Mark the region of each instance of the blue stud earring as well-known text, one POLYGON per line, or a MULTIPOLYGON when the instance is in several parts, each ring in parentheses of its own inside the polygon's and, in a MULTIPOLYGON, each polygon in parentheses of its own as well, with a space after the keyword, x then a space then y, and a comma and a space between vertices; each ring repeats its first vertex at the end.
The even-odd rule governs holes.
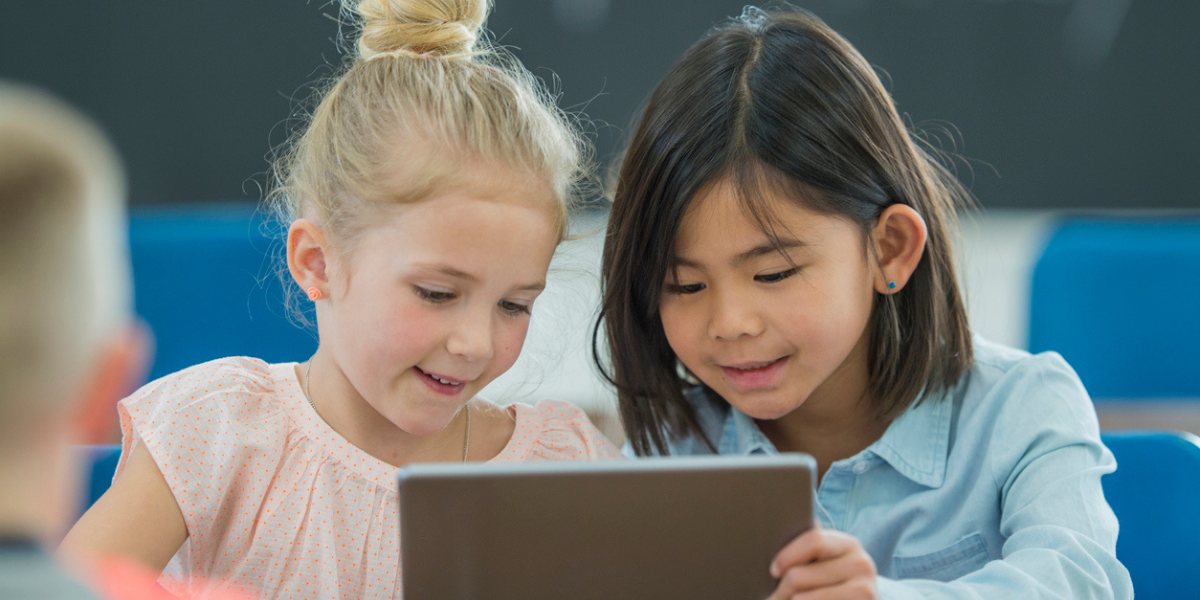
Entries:
POLYGON ((895 289, 896 287, 896 282, 892 281, 890 282, 888 282, 888 288, 891 289, 895 289))

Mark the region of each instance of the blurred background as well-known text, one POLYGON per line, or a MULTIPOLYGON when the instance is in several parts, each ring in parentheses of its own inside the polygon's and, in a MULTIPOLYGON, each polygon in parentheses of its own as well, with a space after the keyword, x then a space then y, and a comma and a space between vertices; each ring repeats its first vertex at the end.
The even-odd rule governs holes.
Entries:
MULTIPOLYGON (((1200 136, 1200 3, 1181 0, 813 0, 802 3, 850 40, 882 74, 902 113, 918 128, 957 131, 957 150, 973 168, 962 173, 986 207, 1179 208, 1200 206, 1194 187, 1200 136)), ((339 65, 337 4, 322 0, 210 0, 203 2, 116 0, 102 2, 7 2, 0 23, 0 75, 44 85, 87 111, 108 128, 129 164, 134 204, 257 199, 268 152, 286 136, 288 119, 314 82, 335 72, 339 65)), ((585 113, 595 125, 600 158, 607 161, 616 151, 637 108, 673 61, 711 26, 741 11, 743 0, 497 0, 489 25, 496 39, 561 92, 561 105, 585 113)))
MULTIPOLYGON (((1095 398, 1143 400, 1132 413, 1113 403, 1110 414, 1153 417, 1199 430, 1179 400, 1200 397, 1200 320, 1195 309, 1200 277, 1200 194, 1195 190, 1200 159, 1200 2, 1182 0, 814 0, 801 3, 846 37, 876 66, 908 124, 938 146, 957 155, 956 170, 978 198, 983 210, 964 225, 961 262, 974 329, 986 338, 1023 348, 1060 351, 1078 370, 1095 398)), ((0 13, 0 77, 40 85, 81 108, 107 128, 126 160, 134 209, 131 229, 139 310, 160 337, 154 376, 227 353, 248 354, 271 360, 304 360, 316 345, 311 335, 284 322, 282 287, 273 276, 272 239, 253 212, 267 179, 270 153, 290 134, 314 86, 340 69, 338 4, 315 0, 210 0, 203 2, 112 0, 108 2, 8 2, 0 13), (223 260, 195 249, 236 245, 223 260)), ((742 11, 743 0, 497 0, 489 25, 494 36, 558 93, 562 106, 585 117, 602 169, 617 155, 640 105, 675 59, 707 29, 742 11)), ((583 404, 615 436, 610 393, 590 365, 590 326, 596 303, 599 235, 565 245, 521 362, 488 392, 505 401, 555 396, 583 404)), ((603 206, 580 221, 584 231, 604 226, 603 206)))

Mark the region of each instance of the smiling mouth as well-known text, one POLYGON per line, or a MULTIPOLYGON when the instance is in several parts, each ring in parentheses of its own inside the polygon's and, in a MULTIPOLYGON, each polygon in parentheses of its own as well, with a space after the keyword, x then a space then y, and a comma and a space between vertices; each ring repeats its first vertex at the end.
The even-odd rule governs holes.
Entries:
POLYGON ((721 365, 725 368, 732 369, 738 371, 753 371, 767 367, 782 360, 785 357, 781 357, 775 359, 753 363, 741 363, 733 365, 721 365))
POLYGON ((471 380, 461 380, 450 378, 446 378, 424 370, 419 367, 414 366, 414 369, 426 377, 444 385, 455 386, 460 386, 470 381, 471 380))
POLYGON ((780 384, 784 373, 789 355, 766 361, 743 362, 727 365, 719 365, 726 381, 742 392, 771 389, 780 384))

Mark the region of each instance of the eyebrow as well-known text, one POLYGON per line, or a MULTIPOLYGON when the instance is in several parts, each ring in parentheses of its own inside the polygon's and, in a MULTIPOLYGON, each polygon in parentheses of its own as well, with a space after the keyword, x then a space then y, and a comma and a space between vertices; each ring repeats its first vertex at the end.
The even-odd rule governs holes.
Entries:
MULTIPOLYGON (((454 278, 477 284, 481 281, 477 276, 445 264, 418 264, 417 267, 423 269, 433 271, 454 278)), ((539 281, 519 287, 516 291, 541 291, 545 289, 545 281, 539 281)))
MULTIPOLYGON (((753 259, 779 252, 808 246, 805 242, 791 238, 781 238, 775 243, 767 241, 736 256, 729 263, 734 266, 739 266, 753 259)), ((677 256, 673 259, 677 266, 700 268, 700 264, 685 258, 677 256)))

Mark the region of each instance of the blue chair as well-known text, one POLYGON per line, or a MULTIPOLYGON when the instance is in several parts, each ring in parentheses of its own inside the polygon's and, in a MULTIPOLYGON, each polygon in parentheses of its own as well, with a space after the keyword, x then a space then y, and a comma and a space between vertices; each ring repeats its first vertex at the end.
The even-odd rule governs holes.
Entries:
POLYGON ((117 466, 121 451, 121 445, 101 445, 97 446, 81 446, 76 449, 79 454, 78 459, 83 463, 82 473, 87 479, 84 489, 85 496, 79 514, 85 512, 110 486, 117 466))
POLYGON ((304 361, 316 350, 316 336, 288 322, 282 299, 283 295, 270 251, 280 251, 280 243, 273 238, 264 219, 251 204, 207 203, 187 206, 141 208, 131 212, 129 236, 135 288, 136 311, 150 326, 156 337, 156 358, 150 373, 151 379, 206 361, 227 356, 252 356, 271 362, 304 361))
POLYGON ((1136 596, 1140 600, 1160 600, 1196 597, 1200 592, 1200 439, 1192 434, 1171 432, 1133 431, 1103 434, 1102 439, 1116 457, 1119 469, 1103 478, 1104 492, 1120 523, 1116 555, 1130 571, 1136 596))
POLYGON ((1030 313, 1029 348, 1032 352, 1056 350, 1073 366, 1094 399, 1200 398, 1200 309, 1200 218, 1146 218, 1078 217, 1064 220, 1053 233, 1033 272, 1030 313))

